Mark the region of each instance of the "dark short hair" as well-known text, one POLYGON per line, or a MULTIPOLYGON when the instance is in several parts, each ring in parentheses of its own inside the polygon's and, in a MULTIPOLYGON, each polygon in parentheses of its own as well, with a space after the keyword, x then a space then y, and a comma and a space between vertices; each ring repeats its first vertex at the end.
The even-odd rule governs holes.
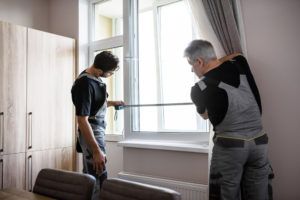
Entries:
POLYGON ((117 57, 114 55, 109 51, 102 51, 102 52, 96 55, 93 64, 95 68, 100 69, 104 72, 113 71, 117 69, 118 67, 119 61, 118 57, 117 57))

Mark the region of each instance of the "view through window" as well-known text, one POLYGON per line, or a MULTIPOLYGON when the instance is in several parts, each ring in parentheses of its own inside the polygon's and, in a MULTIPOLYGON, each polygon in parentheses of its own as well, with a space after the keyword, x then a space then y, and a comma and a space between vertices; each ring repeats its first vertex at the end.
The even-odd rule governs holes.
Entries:
MULTIPOLYGON (((110 51, 119 58, 120 62, 119 65, 120 69, 114 73, 112 77, 102 79, 106 83, 108 96, 108 100, 124 100, 123 90, 124 92, 123 83, 123 44, 119 42, 119 37, 117 36, 122 36, 123 32, 123 1, 119 0, 110 0, 108 1, 100 1, 93 4, 94 15, 93 16, 93 36, 92 40, 93 54, 93 59, 99 53, 105 50, 110 51)), ((124 125, 123 111, 118 111, 117 116, 113 107, 109 107, 106 114, 107 122, 107 127, 106 134, 122 134, 124 125)))
MULTIPOLYGON (((193 32, 191 20, 187 7, 184 1, 175 1, 177 2, 154 6, 147 9, 143 4, 140 4, 139 19, 139 78, 139 104, 162 104, 191 102, 190 97, 190 89, 196 80, 194 75, 191 71, 191 69, 183 55, 184 49, 193 38, 193 32)), ((143 107, 135 108, 138 118, 133 121, 140 123, 135 126, 137 131, 166 132, 181 132, 192 131, 208 132, 208 123, 200 118, 196 112, 194 105, 186 105, 182 106, 175 106, 143 107)), ((152 5, 156 5, 154 1, 152 5)))
MULTIPOLYGON (((139 0, 138 29, 138 46, 139 50, 138 67, 138 77, 128 77, 138 81, 138 95, 137 93, 138 104, 162 104, 191 102, 190 95, 191 86, 195 83, 196 79, 183 55, 183 51, 188 44, 194 37, 191 18, 185 1, 174 1, 170 0, 165 3, 157 3, 162 1, 148 0, 139 0)), ((110 0, 108 1, 100 1, 94 5, 93 35, 92 46, 94 46, 94 55, 104 50, 110 50, 120 58, 120 70, 112 77, 106 80, 110 100, 121 100, 124 98, 123 89, 123 43, 116 47, 114 39, 123 35, 123 0, 110 0)), ((133 108, 133 114, 132 127, 134 132, 208 132, 209 127, 207 121, 202 120, 197 113, 194 105, 188 105, 180 106, 159 106, 139 107, 133 108)), ((110 108, 107 116, 108 122, 108 133, 121 133, 124 127, 123 111, 118 111, 118 116, 116 121, 114 118, 115 112, 113 108, 110 108)))

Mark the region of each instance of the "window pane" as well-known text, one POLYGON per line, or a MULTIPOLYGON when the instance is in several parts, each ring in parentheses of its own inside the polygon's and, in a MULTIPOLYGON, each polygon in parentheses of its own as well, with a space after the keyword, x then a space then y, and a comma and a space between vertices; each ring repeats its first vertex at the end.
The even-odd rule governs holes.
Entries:
POLYGON ((139 42, 140 46, 139 51, 139 75, 140 103, 150 103, 157 102, 157 81, 158 83, 157 74, 157 70, 155 56, 155 46, 154 33, 153 18, 153 14, 152 10, 144 12, 139 14, 139 21, 142 23, 139 23, 139 42))
MULTIPOLYGON (((157 70, 155 56, 155 44, 154 35, 153 14, 153 10, 142 12, 139 15, 139 45, 140 43, 139 52, 139 98, 140 104, 148 104, 157 102, 158 97, 157 90, 158 83, 157 74, 157 70)), ((139 118, 140 125, 143 130, 153 131, 153 127, 157 132, 158 122, 158 108, 156 107, 147 108, 139 109, 139 118)))
POLYGON ((183 56, 183 52, 189 42, 193 39, 192 26, 191 21, 185 6, 184 2, 180 1, 182 2, 175 3, 160 7, 160 16, 161 20, 160 25, 160 44, 161 56, 160 60, 161 64, 161 69, 163 97, 163 102, 171 102, 175 100, 179 102, 190 102, 190 87, 195 83, 194 74, 190 71, 191 67, 188 65, 186 60, 183 56), (177 23, 170 23, 175 22, 177 23))
POLYGON ((123 33, 123 0, 110 0, 108 1, 101 2, 94 4, 94 11, 94 40, 99 40, 109 38, 115 36, 122 35, 123 33))
MULTIPOLYGON (((188 44, 193 38, 193 33, 191 20, 185 3, 181 1, 158 7, 158 16, 154 16, 155 12, 151 8, 153 4, 148 1, 144 1, 144 4, 140 4, 139 19, 139 104, 175 103, 190 102, 190 87, 194 84, 196 79, 183 55, 184 50, 188 44), (153 23, 157 20, 157 24, 153 23)), ((143 107, 135 108, 133 113, 138 115, 139 126, 136 131, 195 131, 208 132, 208 122, 199 118, 194 105, 187 105, 185 106, 143 107)))
MULTIPOLYGON (((110 51, 119 58, 120 64, 119 62, 120 69, 114 73, 111 77, 107 78, 102 78, 102 80, 106 83, 108 96, 108 100, 122 100, 124 99, 123 90, 123 47, 117 47, 119 48, 107 49, 107 51, 110 51)), ((106 121, 107 119, 107 127, 106 134, 122 134, 124 126, 124 115, 123 110, 120 110, 116 112, 115 111, 114 107, 109 107, 107 110, 106 121)), ((102 51, 96 51, 98 52, 94 52, 94 56, 95 56, 102 51)))
MULTIPOLYGON (((191 20, 186 6, 184 1, 166 5, 159 8, 160 18, 160 49, 161 55, 160 59, 161 75, 161 84, 162 102, 166 103, 169 102, 190 102, 190 89, 195 81, 194 75, 191 71, 189 66, 186 60, 183 56, 183 51, 187 45, 193 38, 193 33, 191 20)), ((164 123, 163 125, 164 129, 193 130, 198 130, 197 121, 197 117, 194 106, 176 106, 172 107, 163 107, 164 123)))

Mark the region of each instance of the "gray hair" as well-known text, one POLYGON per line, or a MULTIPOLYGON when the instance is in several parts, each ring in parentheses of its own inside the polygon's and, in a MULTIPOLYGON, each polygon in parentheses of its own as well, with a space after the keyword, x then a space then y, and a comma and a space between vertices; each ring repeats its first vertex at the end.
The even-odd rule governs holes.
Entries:
POLYGON ((193 40, 184 51, 184 57, 186 57, 191 60, 194 61, 199 58, 203 59, 205 63, 206 63, 211 60, 213 60, 217 58, 213 47, 211 43, 209 41, 203 40, 193 40))

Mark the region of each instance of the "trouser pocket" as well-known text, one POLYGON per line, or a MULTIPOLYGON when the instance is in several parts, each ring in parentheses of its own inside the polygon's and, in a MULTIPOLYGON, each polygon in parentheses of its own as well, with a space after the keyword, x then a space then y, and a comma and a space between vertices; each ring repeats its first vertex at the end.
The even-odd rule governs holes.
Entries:
POLYGON ((259 137, 254 139, 255 144, 258 145, 268 144, 268 138, 267 134, 265 134, 259 137))
POLYGON ((270 164, 270 169, 268 179, 268 200, 273 200, 273 193, 272 182, 275 176, 272 168, 270 164))
POLYGON ((217 137, 214 141, 215 143, 216 144, 224 148, 243 148, 244 146, 244 142, 243 140, 228 138, 217 137))

